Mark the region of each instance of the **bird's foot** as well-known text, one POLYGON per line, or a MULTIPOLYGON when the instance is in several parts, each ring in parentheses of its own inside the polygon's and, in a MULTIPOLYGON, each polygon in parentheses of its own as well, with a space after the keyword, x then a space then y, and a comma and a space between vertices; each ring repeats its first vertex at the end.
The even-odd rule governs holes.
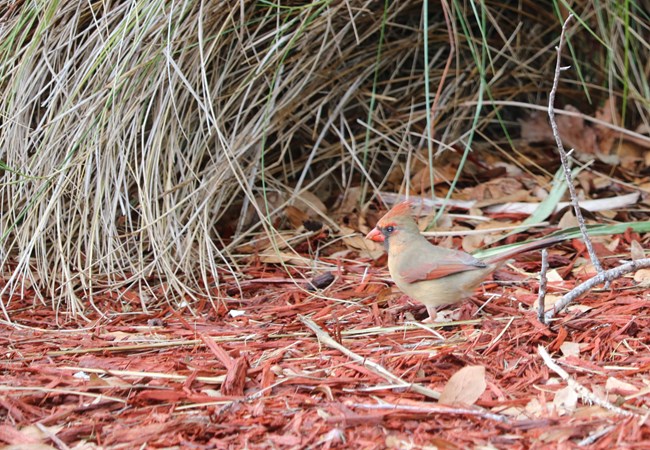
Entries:
POLYGON ((455 321, 459 319, 461 315, 461 310, 452 310, 438 311, 438 308, 433 306, 427 306, 427 310, 429 317, 421 322, 424 323, 443 323, 455 321))
POLYGON ((436 322, 437 316, 438 314, 437 307, 427 305, 426 308, 429 315, 430 316, 422 321, 422 322, 426 324, 432 323, 436 322))

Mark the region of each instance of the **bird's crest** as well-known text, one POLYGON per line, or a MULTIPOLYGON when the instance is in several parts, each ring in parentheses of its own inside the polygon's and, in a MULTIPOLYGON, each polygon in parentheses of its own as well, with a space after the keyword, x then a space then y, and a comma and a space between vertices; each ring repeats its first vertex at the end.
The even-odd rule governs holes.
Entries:
POLYGON ((411 211, 412 201, 407 200, 397 204, 391 209, 381 218, 381 222, 389 221, 393 219, 398 217, 411 216, 411 211))

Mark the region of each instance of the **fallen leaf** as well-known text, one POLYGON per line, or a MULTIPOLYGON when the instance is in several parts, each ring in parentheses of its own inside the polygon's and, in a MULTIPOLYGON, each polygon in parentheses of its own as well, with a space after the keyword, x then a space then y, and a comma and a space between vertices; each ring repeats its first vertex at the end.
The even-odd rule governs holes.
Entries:
MULTIPOLYGON (((605 154, 609 154, 612 152, 615 141, 619 140, 622 136, 622 134, 605 125, 595 123, 594 128, 597 135, 601 152, 605 154)), ((610 124, 618 125, 621 123, 621 119, 616 107, 615 97, 611 96, 605 101, 602 107, 597 110, 595 114, 595 118, 603 122, 610 124)))
POLYGON ((327 208, 320 198, 313 193, 309 191, 302 191, 298 196, 293 203, 294 206, 301 210, 306 212, 311 217, 317 217, 319 213, 324 214, 327 212, 327 208))
POLYGON ((580 353, 580 344, 575 342, 564 341, 560 347, 561 353, 562 351, 563 356, 567 357, 572 356, 578 357, 580 353))
POLYGON ((343 236, 342 241, 350 248, 359 251, 361 257, 369 257, 373 259, 376 259, 384 253, 384 249, 383 245, 367 239, 354 231, 353 229, 345 227, 341 227, 341 232, 343 236))
POLYGON ((538 440, 545 443, 556 442, 560 442, 565 441, 572 437, 580 429, 576 426, 569 426, 565 427, 557 428, 552 428, 547 431, 542 432, 539 436, 538 440))
POLYGON ((481 247, 483 242, 483 235, 479 234, 468 234, 463 237, 462 242, 462 247, 464 251, 468 253, 472 253, 481 247))
POLYGON ((609 377, 606 382, 605 388, 607 392, 611 392, 623 395, 627 395, 638 392, 639 388, 629 383, 619 380, 614 377, 609 377))
POLYGON ((341 215, 349 214, 357 210, 360 200, 362 191, 362 187, 353 187, 346 190, 343 198, 338 208, 337 213, 341 215))
POLYGON ((560 220, 558 224, 558 228, 565 229, 579 226, 578 220, 576 218, 572 210, 568 209, 565 213, 560 220))
POLYGON ((248 205, 245 214, 244 224, 249 225, 259 219, 259 210, 262 214, 266 214, 268 206, 268 212, 271 212, 277 209, 283 202, 285 197, 283 193, 271 191, 266 193, 266 197, 261 194, 256 195, 255 200, 256 207, 252 205, 248 205))
POLYGON ((567 306, 565 310, 568 312, 579 311, 577 312, 583 313, 592 309, 593 309, 593 307, 585 305, 577 304, 574 304, 567 306))
POLYGON ((520 407, 516 407, 512 406, 514 407, 509 407, 504 409, 498 408, 493 408, 492 411, 498 413, 502 415, 510 416, 518 420, 522 420, 527 419, 524 409, 520 407))
MULTIPOLYGON (((597 135, 595 129, 587 125, 582 115, 578 116, 558 115, 556 121, 559 134, 567 149, 575 149, 577 154, 598 154, 600 149, 597 143, 597 135)), ((526 120, 521 121, 521 137, 528 142, 554 142, 554 138, 546 114, 540 113, 534 113, 526 120)), ((564 109, 567 111, 580 114, 579 110, 571 105, 566 105, 564 109)))
POLYGON ((309 215, 302 210, 294 206, 289 205, 285 207, 285 213, 292 227, 296 229, 300 227, 303 223, 309 219, 309 215))
MULTIPOLYGON (((553 308, 553 306, 563 297, 556 295, 550 294, 546 294, 545 298, 544 299, 544 310, 547 311, 553 308)), ((537 298, 533 304, 533 310, 537 310, 539 305, 539 301, 537 298)))
POLYGON ((630 245, 631 258, 634 260, 641 259, 645 258, 645 251, 643 247, 637 240, 633 240, 630 245))
POLYGON ((309 266, 312 262, 311 260, 302 256, 293 253, 283 252, 276 252, 272 253, 268 253, 260 254, 259 257, 260 261, 264 263, 273 264, 286 263, 298 265, 304 265, 309 266))
POLYGON ((634 275, 634 280, 638 283, 643 286, 650 285, 650 269, 646 268, 645 269, 641 269, 637 271, 634 275))
POLYGON ((586 260, 581 264, 577 262, 571 272, 575 276, 581 278, 590 278, 598 274, 591 261, 586 260))
POLYGON ((578 395, 574 389, 569 386, 566 387, 556 392, 553 402, 557 410, 560 415, 570 414, 574 412, 576 408, 578 399, 578 395))
POLYGON ((616 237, 615 236, 610 242, 605 245, 608 250, 613 253, 616 252, 616 248, 617 249, 620 242, 620 238, 616 237))
POLYGON ((461 193, 461 198, 476 200, 477 202, 476 206, 479 208, 495 204, 518 201, 526 201, 530 197, 528 190, 524 188, 523 184, 518 179, 507 177, 501 177, 480 184, 474 187, 464 189, 461 193))
POLYGON ((557 270, 556 269, 552 269, 547 272, 547 281, 550 282, 563 282, 564 280, 557 270))
POLYGON ((536 418, 540 417, 546 413, 545 409, 540 402, 538 398, 534 397, 527 403, 525 407, 525 411, 528 416, 532 418, 536 418))
POLYGON ((440 396, 439 403, 444 404, 455 404, 459 403, 467 405, 472 405, 478 400, 485 390, 487 386, 485 379, 485 367, 481 366, 466 366, 454 374, 449 380, 445 386, 440 396))
POLYGON ((637 165, 639 163, 643 166, 646 160, 647 149, 640 146, 635 143, 626 141, 617 141, 617 145, 614 150, 620 162, 619 165, 625 169, 635 170, 637 165))

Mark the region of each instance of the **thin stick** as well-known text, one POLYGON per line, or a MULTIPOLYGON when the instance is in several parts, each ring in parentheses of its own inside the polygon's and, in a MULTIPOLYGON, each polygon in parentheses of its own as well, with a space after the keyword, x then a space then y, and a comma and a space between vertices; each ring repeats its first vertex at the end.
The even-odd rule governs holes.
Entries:
MULTIPOLYGON (((137 371, 117 370, 83 367, 66 366, 55 369, 57 370, 72 371, 78 371, 90 373, 109 375, 121 378, 144 378, 161 379, 180 382, 185 382, 191 377, 189 376, 170 373, 137 371)), ((195 380, 208 384, 222 384, 227 376, 224 375, 214 377, 200 376, 194 377, 195 380)))
POLYGON ((473 415, 504 423, 511 423, 508 417, 502 415, 480 410, 461 408, 450 408, 438 406, 426 406, 428 407, 409 405, 400 405, 387 403, 377 404, 352 403, 350 406, 357 408, 360 408, 372 410, 390 410, 426 414, 442 414, 465 415, 473 415))
POLYGON ((555 363, 543 346, 538 346, 538 352, 547 366, 563 379, 575 392, 587 402, 595 404, 618 414, 630 417, 638 417, 638 415, 630 411, 618 407, 605 400, 598 397, 586 388, 571 378, 567 372, 555 363))
POLYGON ((538 319, 542 324, 546 324, 544 315, 545 307, 545 298, 547 287, 548 254, 547 249, 542 249, 541 256, 542 259, 541 264, 540 277, 538 297, 538 319))
POLYGON ((611 425, 593 433, 577 443, 577 447, 582 447, 587 446, 592 444, 601 437, 609 433, 617 427, 615 425, 611 425))
POLYGON ((595 276, 574 288, 562 297, 544 316, 546 322, 553 318, 557 313, 563 309, 570 303, 582 295, 595 286, 602 283, 612 281, 619 278, 628 273, 634 272, 640 269, 650 267, 650 258, 643 258, 645 259, 634 260, 603 272, 595 276))
POLYGON ((372 361, 353 352, 337 342, 332 338, 314 322, 309 318, 299 315, 298 317, 301 322, 315 333, 318 339, 326 345, 341 352, 386 380, 399 386, 408 388, 414 392, 437 400, 440 396, 440 393, 420 385, 414 383, 410 383, 393 374, 382 366, 372 361))
POLYGON ((70 448, 47 427, 42 424, 37 422, 35 425, 39 430, 49 438, 52 442, 56 444, 57 448, 61 450, 70 450, 70 448))
POLYGON ((573 18, 573 14, 569 14, 563 24, 557 48, 557 55, 554 79, 552 88, 549 95, 548 115, 553 135, 555 139, 564 171, 571 200, 576 218, 593 265, 600 276, 604 270, 594 250, 590 239, 588 235, 584 219, 581 212, 577 196, 573 182, 567 154, 563 146, 555 119, 554 102, 559 82, 560 72, 565 69, 561 65, 562 48, 565 41, 565 34, 568 23, 573 18))

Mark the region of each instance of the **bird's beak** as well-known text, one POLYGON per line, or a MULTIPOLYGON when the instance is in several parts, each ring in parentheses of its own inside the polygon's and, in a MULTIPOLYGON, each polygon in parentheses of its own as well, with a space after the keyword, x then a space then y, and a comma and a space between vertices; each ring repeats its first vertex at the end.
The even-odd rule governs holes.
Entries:
POLYGON ((384 242, 385 238, 385 236, 376 228, 375 228, 369 232, 366 236, 366 240, 367 239, 377 242, 384 242))

